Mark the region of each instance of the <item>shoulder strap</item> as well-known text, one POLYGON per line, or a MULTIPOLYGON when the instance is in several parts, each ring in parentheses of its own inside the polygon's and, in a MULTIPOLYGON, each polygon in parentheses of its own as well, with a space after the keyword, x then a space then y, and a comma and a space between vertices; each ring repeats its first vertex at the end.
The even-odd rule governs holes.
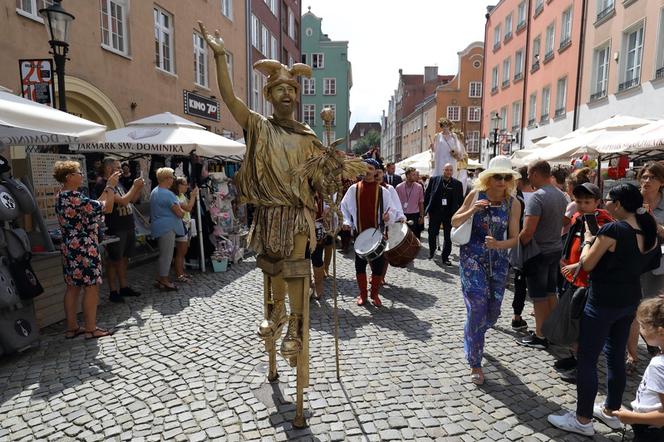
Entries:
POLYGON ((380 230, 384 232, 384 227, 383 214, 384 208, 383 203, 384 205, 383 196, 383 190, 381 186, 377 186, 378 190, 378 199, 379 197, 378 206, 378 225, 380 230))

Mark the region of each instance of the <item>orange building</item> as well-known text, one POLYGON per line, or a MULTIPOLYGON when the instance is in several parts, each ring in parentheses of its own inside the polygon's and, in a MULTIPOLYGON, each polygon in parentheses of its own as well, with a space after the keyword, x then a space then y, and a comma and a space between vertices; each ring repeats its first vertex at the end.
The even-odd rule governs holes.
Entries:
POLYGON ((581 38, 584 5, 587 1, 559 0, 505 0, 488 9, 485 31, 486 58, 484 74, 484 82, 489 92, 484 95, 482 119, 482 137, 487 142, 481 149, 491 155, 482 155, 485 162, 493 153, 494 128, 498 128, 500 135, 496 153, 507 153, 514 149, 526 147, 546 136, 562 136, 575 129, 578 68, 580 64, 581 38))

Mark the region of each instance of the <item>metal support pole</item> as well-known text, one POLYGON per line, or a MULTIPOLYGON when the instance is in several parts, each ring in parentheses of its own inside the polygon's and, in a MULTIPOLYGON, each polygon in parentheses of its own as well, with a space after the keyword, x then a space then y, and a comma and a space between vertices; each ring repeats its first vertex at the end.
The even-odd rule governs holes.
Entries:
POLYGON ((197 209, 197 224, 198 230, 197 232, 198 236, 200 257, 199 259, 201 272, 205 272, 206 268, 203 237, 202 220, 201 213, 200 194, 198 194, 196 199, 197 209))

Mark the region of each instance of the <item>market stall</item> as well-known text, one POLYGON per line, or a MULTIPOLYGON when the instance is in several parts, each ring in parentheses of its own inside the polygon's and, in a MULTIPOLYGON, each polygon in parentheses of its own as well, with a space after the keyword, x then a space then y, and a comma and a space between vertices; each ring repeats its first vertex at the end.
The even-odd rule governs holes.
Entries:
MULTIPOLYGON (((204 127, 176 115, 166 112, 128 123, 126 127, 107 132, 103 142, 91 143, 82 143, 70 146, 72 150, 79 153, 99 152, 124 158, 151 157, 155 155, 166 158, 164 165, 169 165, 182 174, 173 158, 184 157, 194 154, 218 165, 228 162, 240 162, 245 152, 245 145, 208 131, 204 127)), ((226 242, 233 242, 229 235, 238 233, 240 228, 228 212, 229 206, 221 205, 227 216, 220 219, 206 218, 210 211, 210 207, 221 210, 212 204, 220 204, 225 199, 233 198, 228 191, 221 198, 218 188, 227 189, 230 181, 229 177, 218 175, 199 182, 202 191, 197 202, 196 216, 197 220, 197 232, 204 232, 198 235, 199 257, 199 267, 204 272, 206 268, 206 249, 205 244, 207 240, 206 235, 214 235, 211 241, 214 246, 213 257, 218 258, 223 257, 229 258, 229 253, 234 253, 237 257, 239 238, 231 246, 226 242)), ((149 174, 143 174, 144 179, 149 178, 149 174)))

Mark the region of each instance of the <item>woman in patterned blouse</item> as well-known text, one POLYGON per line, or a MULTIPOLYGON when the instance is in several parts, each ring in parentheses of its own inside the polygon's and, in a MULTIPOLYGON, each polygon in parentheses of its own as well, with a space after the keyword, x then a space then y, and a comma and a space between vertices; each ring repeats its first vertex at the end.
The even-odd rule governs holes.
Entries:
POLYGON ((114 197, 113 188, 118 183, 120 172, 113 174, 108 180, 107 186, 98 200, 90 199, 79 191, 83 180, 79 162, 73 161, 57 161, 54 166, 54 178, 64 186, 58 195, 55 208, 63 239, 61 247, 64 279, 67 286, 64 303, 67 326, 65 337, 70 339, 84 333, 86 339, 109 336, 112 332, 96 327, 96 313, 98 301, 99 287, 102 281, 102 272, 98 236, 99 224, 103 219, 103 213, 110 213, 113 207, 114 197), (77 307, 79 294, 83 288, 83 313, 85 328, 80 327, 77 320, 77 307))

